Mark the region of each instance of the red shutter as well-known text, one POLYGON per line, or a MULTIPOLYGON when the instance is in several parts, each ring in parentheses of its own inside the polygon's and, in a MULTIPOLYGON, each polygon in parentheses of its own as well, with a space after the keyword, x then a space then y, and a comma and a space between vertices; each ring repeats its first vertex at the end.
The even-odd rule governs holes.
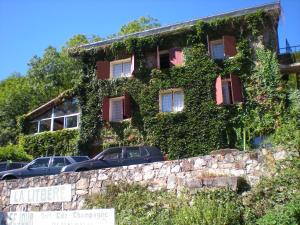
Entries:
POLYGON ((103 97, 102 112, 102 116, 104 121, 109 121, 109 98, 107 97, 103 97))
POLYGON ((183 56, 182 49, 180 48, 173 48, 169 50, 169 54, 170 64, 171 66, 175 66, 182 65, 183 63, 183 56))
POLYGON ((229 36, 225 35, 224 37, 223 35, 224 49, 225 56, 230 57, 231 57, 237 54, 236 45, 236 41, 235 37, 231 36, 229 36))
POLYGON ((230 75, 231 82, 232 98, 233 103, 238 103, 243 102, 243 94, 242 89, 241 82, 239 77, 234 75, 230 75))
POLYGON ((158 69, 160 69, 160 53, 159 46, 157 46, 156 52, 156 56, 157 64, 156 62, 157 68, 158 69))
POLYGON ((223 100, 222 87, 222 80, 221 76, 218 76, 215 83, 216 93, 216 99, 217 105, 223 104, 223 100))
POLYGON ((123 107, 124 111, 124 119, 126 118, 130 118, 131 116, 131 95, 130 97, 129 93, 125 92, 124 95, 124 103, 123 107))
POLYGON ((135 55, 132 55, 131 60, 131 75, 133 75, 135 71, 135 55))
POLYGON ((97 61, 96 66, 96 70, 97 78, 102 80, 109 79, 110 75, 110 62, 108 61, 97 61))

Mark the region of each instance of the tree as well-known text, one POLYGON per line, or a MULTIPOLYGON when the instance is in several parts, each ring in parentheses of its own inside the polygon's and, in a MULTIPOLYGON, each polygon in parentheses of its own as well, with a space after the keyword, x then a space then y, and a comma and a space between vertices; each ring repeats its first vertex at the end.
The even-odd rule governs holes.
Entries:
POLYGON ((123 25, 118 33, 110 36, 108 37, 110 38, 118 36, 120 36, 128 34, 145 30, 157 27, 159 27, 162 25, 157 21, 159 20, 149 16, 145 17, 143 16, 136 20, 134 20, 132 21, 127 24, 123 25))

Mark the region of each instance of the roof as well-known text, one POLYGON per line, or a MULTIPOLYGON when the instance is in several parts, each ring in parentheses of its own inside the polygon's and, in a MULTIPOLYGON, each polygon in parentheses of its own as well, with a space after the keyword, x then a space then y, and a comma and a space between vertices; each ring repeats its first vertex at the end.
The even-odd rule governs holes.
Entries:
POLYGON ((81 45, 75 48, 77 48, 90 49, 96 47, 106 46, 111 44, 115 42, 121 41, 130 37, 144 37, 149 36, 166 33, 172 32, 183 28, 190 27, 194 25, 199 21, 202 21, 207 22, 212 20, 224 18, 229 17, 236 17, 254 13, 258 11, 259 10, 267 11, 280 10, 280 4, 281 3, 278 2, 274 3, 270 3, 258 6, 237 10, 221 14, 219 14, 207 17, 200 18, 175 24, 154 28, 147 30, 129 34, 127 35, 121 36, 114 38, 96 42, 87 44, 81 45))

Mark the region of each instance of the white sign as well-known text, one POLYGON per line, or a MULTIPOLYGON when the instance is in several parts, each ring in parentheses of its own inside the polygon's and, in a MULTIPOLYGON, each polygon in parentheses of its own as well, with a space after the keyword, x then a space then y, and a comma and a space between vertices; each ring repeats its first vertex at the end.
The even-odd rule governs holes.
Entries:
POLYGON ((25 204, 36 203, 57 202, 67 202, 71 201, 71 186, 72 185, 68 184, 67 185, 63 185, 44 187, 20 189, 11 190, 10 197, 10 204, 25 204))
POLYGON ((94 209, 92 210, 87 210, 65 211, 55 211, 33 212, 9 212, 5 215, 6 219, 6 225, 115 225, 115 209, 94 209))

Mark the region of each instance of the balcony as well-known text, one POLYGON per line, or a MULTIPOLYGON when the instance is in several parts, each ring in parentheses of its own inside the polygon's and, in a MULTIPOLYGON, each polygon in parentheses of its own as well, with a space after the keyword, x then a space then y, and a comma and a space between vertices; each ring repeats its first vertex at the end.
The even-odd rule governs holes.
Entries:
POLYGON ((296 45, 298 46, 288 46, 284 48, 280 48, 280 52, 278 58, 279 58, 280 68, 281 72, 285 74, 296 73, 300 73, 300 45, 296 45))

